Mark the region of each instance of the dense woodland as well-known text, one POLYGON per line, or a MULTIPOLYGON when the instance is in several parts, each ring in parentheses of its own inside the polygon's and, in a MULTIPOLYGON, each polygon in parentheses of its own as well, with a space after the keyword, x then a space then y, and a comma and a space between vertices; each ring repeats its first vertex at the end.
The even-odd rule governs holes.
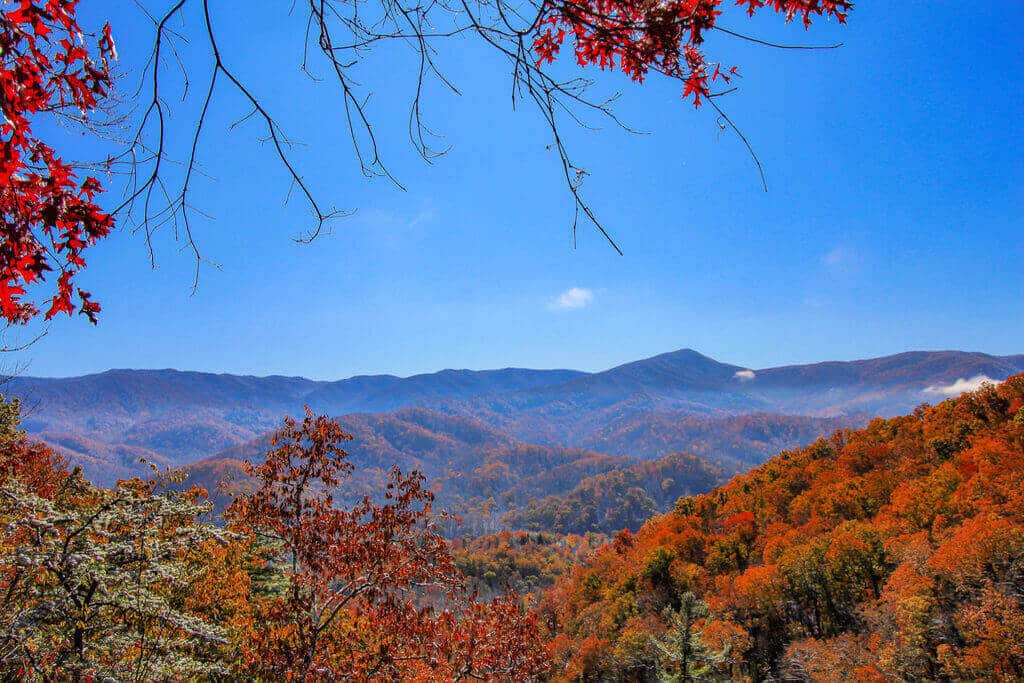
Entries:
MULTIPOLYGON (((235 675, 277 680, 286 677, 525 680, 611 680, 772 679, 947 680, 1024 677, 1024 374, 859 430, 846 430, 780 455, 706 495, 680 497, 670 512, 652 517, 635 533, 622 529, 614 537, 517 531, 445 541, 438 525, 445 519, 421 475, 392 469, 377 498, 339 505, 331 493, 354 472, 344 447, 352 439, 335 421, 310 414, 274 433, 261 460, 243 464, 251 483, 229 502, 220 525, 206 521, 212 506, 202 488, 175 486, 180 475, 155 469, 151 481, 126 480, 111 488, 94 487, 45 444, 31 442, 17 427, 19 405, 5 401, 0 432, 0 484, 3 675, 8 678, 218 678, 235 675)), ((686 458, 644 463, 635 476, 663 477, 686 458)))
POLYGON ((680 499, 672 512, 652 519, 636 534, 624 532, 550 591, 544 604, 557 680, 688 680, 694 678, 832 680, 935 680, 1020 679, 1024 671, 1024 375, 895 419, 876 419, 864 430, 840 431, 805 448, 787 451, 709 494, 680 499))
MULTIPOLYGON (((459 516, 459 524, 445 522, 442 527, 449 536, 497 532, 506 527, 569 533, 612 533, 623 528, 637 529, 650 515, 667 509, 680 495, 706 492, 740 470, 736 463, 721 464, 710 458, 675 455, 647 463, 625 456, 611 456, 583 449, 526 444, 470 418, 441 414, 415 407, 384 414, 343 416, 338 421, 354 438, 346 448, 354 467, 353 474, 336 488, 336 499, 349 504, 380 491, 393 465, 423 473, 439 507, 459 516), (575 509, 569 516, 559 513, 559 509, 575 509)), ((219 512, 238 492, 250 489, 253 482, 243 469, 243 461, 258 459, 267 446, 267 438, 263 438, 187 466, 190 481, 209 490, 219 512)), ((727 443, 732 435, 721 435, 720 442, 727 443)))
POLYGON ((583 535, 514 531, 506 530, 498 533, 457 539, 453 542, 453 553, 458 567, 464 572, 472 587, 485 597, 506 594, 510 589, 529 599, 533 605, 559 577, 568 573, 570 569, 584 561, 596 550, 609 540, 606 535, 590 533, 583 535))
POLYGON ((514 528, 575 534, 593 532, 611 534, 622 529, 635 530, 654 514, 665 511, 681 496, 708 490, 726 479, 726 472, 732 474, 736 470, 726 469, 712 461, 688 454, 674 454, 652 461, 639 462, 584 478, 566 493, 533 497, 521 507, 506 514, 503 518, 505 524, 514 528))

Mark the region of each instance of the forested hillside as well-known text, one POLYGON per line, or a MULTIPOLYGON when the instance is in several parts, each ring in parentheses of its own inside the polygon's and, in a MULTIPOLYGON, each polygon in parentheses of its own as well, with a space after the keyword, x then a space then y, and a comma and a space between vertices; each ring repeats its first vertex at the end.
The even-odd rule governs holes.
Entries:
POLYGON ((98 483, 111 484, 119 477, 146 474, 137 457, 180 467, 248 443, 276 427, 282 415, 300 415, 305 404, 322 414, 376 413, 414 406, 473 419, 524 443, 583 448, 614 455, 656 459, 679 451, 755 464, 784 448, 798 445, 843 427, 864 425, 869 417, 904 413, 923 401, 933 402, 975 385, 983 379, 1001 380, 1024 369, 1024 356, 1001 356, 955 351, 905 353, 882 358, 752 370, 720 362, 687 348, 592 373, 564 370, 509 369, 486 371, 450 370, 402 378, 389 375, 361 376, 330 382, 278 376, 258 377, 161 370, 116 370, 75 378, 12 377, 4 382, 4 393, 23 399, 25 429, 34 436, 54 445, 98 483))
POLYGON ((685 452, 746 465, 759 464, 782 450, 831 434, 837 429, 863 426, 870 418, 861 414, 828 418, 762 413, 734 416, 710 417, 678 412, 655 412, 624 416, 589 434, 580 442, 580 446, 607 453, 654 459, 676 452, 685 452))
POLYGON ((533 602, 558 578, 586 559, 609 539, 603 534, 568 535, 505 530, 500 533, 461 538, 452 542, 452 552, 457 565, 483 597, 489 598, 502 595, 512 589, 533 602))
POLYGON ((431 680, 536 680, 549 667, 535 616, 514 593, 479 601, 435 526, 431 496, 420 474, 390 471, 378 504, 369 500, 338 507, 330 491, 353 471, 340 445, 350 438, 333 420, 308 413, 302 421, 287 419, 262 457, 248 469, 253 485, 234 500, 217 527, 202 520, 211 509, 201 488, 170 489, 174 474, 119 482, 112 488, 95 487, 48 446, 30 441, 18 428, 19 404, 0 399, 0 613, 0 678, 6 681, 431 680))
POLYGON ((401 378, 390 375, 358 376, 333 382, 315 381, 299 377, 258 377, 169 370, 111 370, 103 373, 69 378, 10 377, 4 381, 4 392, 22 400, 25 430, 54 444, 85 436, 97 446, 68 452, 75 458, 80 452, 102 463, 110 447, 131 447, 181 466, 230 447, 241 445, 275 428, 283 414, 300 414, 305 403, 326 414, 390 411, 402 407, 452 399, 465 399, 481 394, 532 389, 565 381, 583 373, 569 370, 509 369, 488 371, 449 370, 401 378))
MULTIPOLYGON (((761 413, 823 417, 890 416, 908 412, 923 401, 932 402, 959 393, 985 379, 999 381, 1024 370, 1024 356, 1001 356, 959 351, 909 352, 880 358, 788 366, 756 370, 719 362, 691 349, 682 349, 579 377, 563 383, 529 390, 446 401, 444 409, 475 417, 510 434, 536 442, 564 445, 598 444, 611 425, 627 424, 632 417, 666 412, 711 418, 761 413)), ((677 443, 658 456, 685 449, 677 443)))
MULTIPOLYGON (((638 463, 624 456, 611 456, 581 449, 526 444, 471 419, 411 407, 394 413, 346 416, 339 421, 353 439, 344 445, 355 468, 351 477, 333 490, 337 499, 346 505, 381 491, 392 466, 424 474, 437 499, 437 507, 462 517, 460 526, 447 526, 448 533, 488 533, 504 528, 511 522, 504 515, 528 505, 538 498, 570 492, 589 477, 635 467, 638 463)), ((220 509, 226 506, 233 494, 247 490, 251 482, 241 469, 243 460, 258 461, 269 444, 264 437, 186 467, 188 485, 199 484, 211 492, 220 509)), ((671 473, 676 492, 703 492, 726 480, 731 472, 709 460, 690 459, 687 466, 671 473)), ((628 501, 607 495, 599 504, 602 515, 617 520, 625 518, 628 501)), ((631 486, 650 486, 659 489, 650 493, 661 500, 665 476, 638 481, 633 477, 631 486)), ((581 531, 623 528, 616 524, 585 524, 581 531)), ((635 520, 639 523, 659 508, 646 506, 635 520)), ((648 500, 644 487, 636 495, 648 500)), ((574 530, 581 525, 572 522, 568 527, 574 530)))
POLYGON ((567 492, 535 497, 505 515, 502 520, 509 528, 576 534, 592 532, 610 534, 623 529, 636 530, 652 516, 668 509, 679 497, 709 490, 738 472, 734 465, 726 465, 690 454, 674 454, 657 460, 635 463, 585 478, 567 492))
POLYGON ((847 431, 782 454, 709 494, 679 499, 671 512, 648 521, 636 534, 624 532, 549 592, 545 604, 559 680, 653 680, 657 677, 816 680, 1012 680, 1024 674, 1024 377, 1020 376, 897 418, 873 420, 866 429, 847 431))

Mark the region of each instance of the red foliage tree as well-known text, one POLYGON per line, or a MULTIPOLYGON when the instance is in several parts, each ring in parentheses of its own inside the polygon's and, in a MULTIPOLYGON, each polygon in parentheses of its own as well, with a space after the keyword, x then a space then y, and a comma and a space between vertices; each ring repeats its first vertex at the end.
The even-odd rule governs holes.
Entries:
POLYGON ((463 592, 461 578, 446 544, 431 523, 431 493, 423 489, 423 476, 393 470, 380 503, 367 498, 349 510, 335 506, 330 490, 353 470, 339 444, 350 438, 336 422, 308 410, 301 423, 289 418, 273 438, 264 463, 246 467, 257 483, 256 491, 237 500, 225 512, 232 529, 251 536, 283 559, 285 588, 258 603, 252 631, 242 647, 248 654, 250 672, 281 679, 382 679, 459 680, 464 678, 529 680, 546 668, 534 615, 524 611, 514 595, 488 604, 474 602, 463 592))
POLYGON ((786 452, 709 494, 680 500, 672 513, 652 519, 626 542, 601 548, 548 593, 541 605, 553 626, 554 680, 625 678, 667 663, 656 656, 640 657, 630 648, 642 617, 652 638, 671 626, 662 615, 691 593, 707 603, 709 616, 695 628, 703 648, 712 653, 710 678, 830 680, 1020 680, 1024 672, 1024 434, 1024 374, 901 417, 874 420, 864 429, 843 431, 801 449, 786 452), (587 648, 597 638, 609 657, 592 659, 587 648))
POLYGON ((47 320, 61 313, 73 314, 76 310, 95 323, 99 307, 86 291, 76 288, 74 278, 85 265, 83 250, 109 234, 114 220, 93 201, 103 187, 94 176, 79 179, 73 166, 62 160, 53 147, 36 135, 32 125, 41 117, 59 115, 83 123, 107 95, 111 86, 110 60, 115 56, 109 24, 104 26, 92 52, 82 42, 83 32, 75 17, 77 0, 23 0, 0 14, 0 183, 0 317, 9 324, 24 324, 42 312, 47 320), (42 311, 29 296, 28 287, 39 284, 51 272, 57 272, 56 287, 42 311))
MULTIPOLYGON (((634 80, 641 83, 651 70, 684 82, 683 98, 692 100, 696 108, 711 94, 711 84, 717 81, 728 84, 739 68, 732 66, 723 71, 721 64, 709 62, 702 48, 705 34, 716 28, 722 30, 717 24, 723 0, 670 0, 666 2, 639 2, 635 0, 546 0, 542 10, 541 29, 535 39, 534 48, 541 62, 553 62, 568 35, 573 39, 576 62, 581 65, 596 65, 603 69, 618 68, 634 80)), ((845 0, 737 0, 736 5, 746 5, 749 16, 766 6, 785 17, 786 21, 799 17, 808 28, 814 16, 831 16, 844 24, 852 3, 845 0)))

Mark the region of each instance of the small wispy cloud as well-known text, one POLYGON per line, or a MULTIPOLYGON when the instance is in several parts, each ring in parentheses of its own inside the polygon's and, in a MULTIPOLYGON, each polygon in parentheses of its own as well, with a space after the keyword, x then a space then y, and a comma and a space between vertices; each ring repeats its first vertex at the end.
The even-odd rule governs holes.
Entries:
POLYGON ((811 295, 803 298, 803 305, 809 308, 819 309, 824 308, 829 306, 829 301, 825 298, 818 295, 811 295))
POLYGON ((966 392, 977 390, 986 384, 998 385, 1002 381, 993 379, 983 374, 968 379, 960 378, 948 385, 935 385, 927 387, 924 391, 925 393, 934 394, 951 397, 960 395, 966 392))
POLYGON ((432 223, 437 217, 435 210, 431 203, 425 203, 416 213, 401 212, 390 209, 363 209, 356 213, 355 220, 369 228, 400 232, 406 230, 412 229, 432 223))
POLYGON ((821 257, 821 263, 825 268, 835 271, 846 271, 853 270, 859 265, 861 260, 860 255, 857 251, 847 246, 841 245, 835 247, 821 257))
POLYGON ((428 205, 421 209, 408 223, 408 228, 412 229, 420 225, 427 224, 434 220, 435 214, 433 207, 428 205))
POLYGON ((748 369, 745 369, 734 372, 734 376, 741 381, 751 381, 756 377, 756 373, 752 370, 748 369))
POLYGON ((579 309, 584 307, 591 303, 593 299, 593 292, 589 289, 578 287, 571 287, 559 295, 549 304, 549 308, 553 310, 564 311, 579 309))

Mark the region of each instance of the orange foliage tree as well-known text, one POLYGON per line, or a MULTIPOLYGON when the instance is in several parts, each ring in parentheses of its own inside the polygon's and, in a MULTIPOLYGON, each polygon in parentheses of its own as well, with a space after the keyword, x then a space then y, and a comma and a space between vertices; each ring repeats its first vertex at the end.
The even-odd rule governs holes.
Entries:
POLYGON ((786 452, 707 495, 680 499, 672 513, 652 519, 636 534, 622 535, 558 584, 545 596, 544 613, 556 634, 552 646, 559 658, 555 678, 640 677, 657 670, 669 671, 696 651, 709 676, 833 680, 853 675, 859 680, 979 679, 1004 680, 1024 677, 1024 438, 1024 374, 906 416, 874 421, 862 430, 840 431, 805 448, 786 452), (661 652, 633 648, 640 627, 661 644, 661 652), (696 599, 707 606, 706 614, 686 608, 696 599), (703 615, 681 621, 680 613, 703 615), (598 657, 591 644, 602 643, 598 657))

